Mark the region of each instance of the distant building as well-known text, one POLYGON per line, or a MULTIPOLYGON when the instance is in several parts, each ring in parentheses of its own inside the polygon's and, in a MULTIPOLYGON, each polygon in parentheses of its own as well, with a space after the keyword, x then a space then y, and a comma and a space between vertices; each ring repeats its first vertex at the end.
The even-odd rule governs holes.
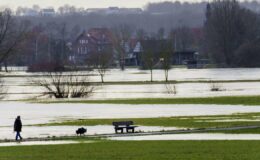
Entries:
MULTIPOLYGON (((162 47, 166 42, 167 44, 166 40, 158 40, 151 39, 147 40, 144 40, 140 42, 138 42, 136 46, 137 50, 136 50, 131 53, 134 53, 131 60, 132 62, 135 61, 137 65, 142 66, 144 63, 142 58, 142 54, 146 54, 147 50, 149 50, 152 52, 154 61, 158 62, 158 64, 154 66, 156 67, 160 67, 159 60, 160 62, 160 55, 162 51, 162 47)), ((208 63, 208 61, 199 59, 199 53, 196 51, 190 50, 192 51, 178 51, 174 52, 174 48, 171 54, 172 54, 171 61, 173 65, 187 65, 188 68, 193 68, 202 66, 208 63)), ((129 58, 125 60, 130 62, 129 58)))
POLYGON ((173 57, 173 64, 180 65, 186 65, 190 63, 191 65, 191 63, 195 63, 197 61, 198 57, 198 52, 194 51, 176 51, 178 52, 174 52, 173 57))
POLYGON ((78 64, 84 64, 87 62, 89 54, 97 54, 101 52, 107 51, 111 51, 113 50, 112 39, 112 34, 109 29, 103 28, 93 28, 87 31, 83 31, 72 44, 72 51, 70 56, 69 59, 71 61, 78 64))
POLYGON ((147 39, 149 40, 145 40, 141 41, 141 51, 138 57, 136 58, 138 58, 139 66, 144 66, 144 60, 142 59, 142 55, 147 53, 148 50, 152 52, 153 56, 153 60, 156 62, 158 62, 158 65, 154 66, 158 68, 159 68, 160 55, 162 51, 162 45, 166 43, 166 40, 161 40, 151 39, 147 39))
POLYGON ((20 15, 21 16, 30 16, 34 17, 35 16, 39 16, 39 12, 33 9, 27 9, 25 12, 20 15))
POLYGON ((142 50, 141 43, 141 42, 135 39, 131 39, 126 43, 125 48, 125 54, 126 52, 125 61, 125 65, 128 66, 138 66, 139 64, 139 58, 138 58, 142 50))
POLYGON ((114 14, 140 14, 144 11, 140 8, 124 8, 114 7, 111 7, 107 8, 91 8, 87 9, 87 13, 90 14, 90 13, 101 14, 107 15, 114 14))
POLYGON ((41 16, 55 16, 55 14, 56 14, 54 9, 53 8, 49 8, 47 9, 42 9, 41 12, 41 16))

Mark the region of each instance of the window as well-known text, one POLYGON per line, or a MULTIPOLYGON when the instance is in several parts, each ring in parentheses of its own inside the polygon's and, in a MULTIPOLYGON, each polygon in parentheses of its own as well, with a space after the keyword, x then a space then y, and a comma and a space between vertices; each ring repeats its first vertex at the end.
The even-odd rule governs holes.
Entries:
POLYGON ((87 54, 87 47, 85 47, 85 54, 87 54))
POLYGON ((84 44, 85 42, 85 40, 80 40, 80 42, 79 40, 80 44, 84 44))

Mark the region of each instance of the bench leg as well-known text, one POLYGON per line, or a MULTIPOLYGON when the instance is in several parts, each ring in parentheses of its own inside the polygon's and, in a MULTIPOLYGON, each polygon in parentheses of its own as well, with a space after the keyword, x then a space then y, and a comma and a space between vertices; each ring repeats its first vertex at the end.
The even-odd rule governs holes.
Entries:
POLYGON ((130 129, 133 134, 135 130, 133 129, 135 128, 127 128, 126 130, 128 134, 130 131, 130 129))
POLYGON ((115 129, 115 132, 117 135, 119 130, 122 134, 123 133, 123 129, 115 129))

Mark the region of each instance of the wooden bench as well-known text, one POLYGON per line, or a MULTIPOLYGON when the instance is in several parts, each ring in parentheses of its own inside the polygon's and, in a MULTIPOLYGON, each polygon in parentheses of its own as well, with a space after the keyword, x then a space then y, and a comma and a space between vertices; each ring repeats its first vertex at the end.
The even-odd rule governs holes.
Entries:
POLYGON ((126 128, 126 132, 129 133, 129 131, 133 131, 131 132, 134 133, 135 128, 139 126, 134 126, 133 123, 134 125, 133 121, 120 121, 118 122, 113 122, 112 124, 114 125, 115 133, 118 133, 118 131, 121 131, 122 134, 125 127, 126 128))

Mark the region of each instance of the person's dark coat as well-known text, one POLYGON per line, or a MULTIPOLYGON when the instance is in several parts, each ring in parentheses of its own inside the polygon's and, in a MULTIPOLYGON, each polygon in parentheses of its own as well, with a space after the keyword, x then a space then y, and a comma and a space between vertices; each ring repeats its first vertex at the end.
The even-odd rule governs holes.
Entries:
POLYGON ((22 130, 22 124, 21 119, 16 118, 18 119, 15 120, 14 127, 14 131, 17 132, 21 132, 22 130))

